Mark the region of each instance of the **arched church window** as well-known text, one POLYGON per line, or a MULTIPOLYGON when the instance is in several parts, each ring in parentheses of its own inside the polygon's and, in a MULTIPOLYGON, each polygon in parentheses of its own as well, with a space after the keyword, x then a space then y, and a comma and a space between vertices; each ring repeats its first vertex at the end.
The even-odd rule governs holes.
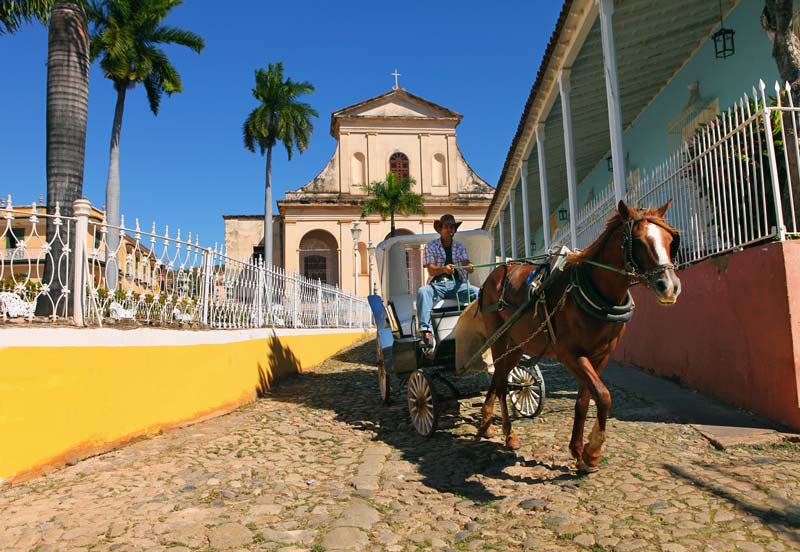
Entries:
POLYGON ((409 176, 409 161, 407 156, 399 151, 390 156, 390 172, 396 175, 396 177, 400 180, 409 176))
POLYGON ((357 152, 353 154, 351 166, 351 172, 352 184, 355 186, 361 186, 366 184, 366 162, 364 154, 360 152, 357 152))

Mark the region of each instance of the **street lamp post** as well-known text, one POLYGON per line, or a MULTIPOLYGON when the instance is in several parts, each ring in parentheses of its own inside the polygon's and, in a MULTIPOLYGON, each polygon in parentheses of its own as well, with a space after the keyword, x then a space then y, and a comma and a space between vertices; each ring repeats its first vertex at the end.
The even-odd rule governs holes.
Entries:
POLYGON ((370 293, 376 294, 376 288, 375 284, 373 280, 373 261, 376 251, 376 247, 371 240, 369 241, 367 249, 369 262, 369 287, 370 293))
POLYGON ((353 240, 353 253, 354 263, 353 267, 354 283, 354 296, 358 296, 358 266, 357 268, 358 260, 358 241, 362 231, 363 230, 359 227, 360 221, 355 219, 351 228, 351 233, 353 240))

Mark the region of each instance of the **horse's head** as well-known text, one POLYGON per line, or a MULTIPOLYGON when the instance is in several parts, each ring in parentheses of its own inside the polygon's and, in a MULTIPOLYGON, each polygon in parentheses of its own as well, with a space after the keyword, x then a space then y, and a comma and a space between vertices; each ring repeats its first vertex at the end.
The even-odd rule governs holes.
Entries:
POLYGON ((650 288, 655 294, 661 304, 674 304, 681 290, 681 283, 675 272, 674 259, 677 255, 680 239, 678 231, 667 224, 664 216, 672 201, 671 199, 657 209, 638 210, 630 207, 620 200, 618 209, 622 224, 622 245, 626 268, 650 288))

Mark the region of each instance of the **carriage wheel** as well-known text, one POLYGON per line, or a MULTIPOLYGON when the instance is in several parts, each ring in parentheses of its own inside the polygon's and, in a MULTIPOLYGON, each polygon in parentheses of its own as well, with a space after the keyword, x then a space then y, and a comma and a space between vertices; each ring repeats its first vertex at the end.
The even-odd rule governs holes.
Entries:
POLYGON ((415 370, 411 375, 408 381, 408 402, 410 417, 415 430, 421 435, 427 437, 431 435, 436 429, 438 424, 438 413, 435 408, 436 398, 435 392, 427 376, 420 370, 415 370))
POLYGON ((376 339, 376 345, 377 353, 376 351, 378 372, 379 388, 381 399, 385 404, 389 404, 391 402, 390 397, 390 392, 391 388, 388 373, 386 369, 382 350, 379 339, 376 339))
POLYGON ((545 393, 545 382, 537 364, 531 365, 524 356, 519 364, 512 369, 508 377, 508 395, 514 409, 520 416, 533 418, 542 412, 545 393))

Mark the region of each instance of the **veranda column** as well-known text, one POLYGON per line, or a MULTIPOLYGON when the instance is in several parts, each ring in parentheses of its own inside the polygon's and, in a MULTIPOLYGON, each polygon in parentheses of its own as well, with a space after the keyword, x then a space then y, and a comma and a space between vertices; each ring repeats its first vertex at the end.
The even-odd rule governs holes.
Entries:
POLYGON ((510 229, 511 251, 512 260, 517 258, 517 245, 515 237, 517 231, 515 209, 515 191, 512 185, 509 195, 509 201, 508 205, 510 217, 510 229))
POLYGON ((545 134, 545 127, 543 123, 540 123, 536 126, 535 131, 539 169, 540 189, 541 202, 542 206, 542 224, 544 244, 544 251, 549 250, 551 242, 550 228, 549 195, 546 170, 546 162, 544 146, 545 134))
POLYGON ((624 153, 620 103, 612 19, 614 8, 613 0, 596 0, 599 6, 599 15, 601 26, 601 37, 607 98, 614 188, 616 202, 624 198, 626 192, 625 187, 625 179, 626 171, 624 153))
POLYGON ((528 159, 524 159, 521 164, 520 171, 520 183, 522 195, 523 211, 523 225, 524 247, 524 253, 525 257, 531 257, 530 238, 530 223, 528 197, 528 159))
POLYGON ((505 246, 506 248, 504 230, 505 232, 505 221, 504 210, 501 208, 499 216, 499 240, 500 254, 499 256, 504 263, 506 259, 505 246))
POLYGON ((570 69, 562 69, 559 74, 558 80, 561 100, 565 149, 568 191, 569 219, 571 243, 571 249, 577 249, 577 215, 576 188, 577 184, 576 167, 572 125, 570 94, 570 69))

